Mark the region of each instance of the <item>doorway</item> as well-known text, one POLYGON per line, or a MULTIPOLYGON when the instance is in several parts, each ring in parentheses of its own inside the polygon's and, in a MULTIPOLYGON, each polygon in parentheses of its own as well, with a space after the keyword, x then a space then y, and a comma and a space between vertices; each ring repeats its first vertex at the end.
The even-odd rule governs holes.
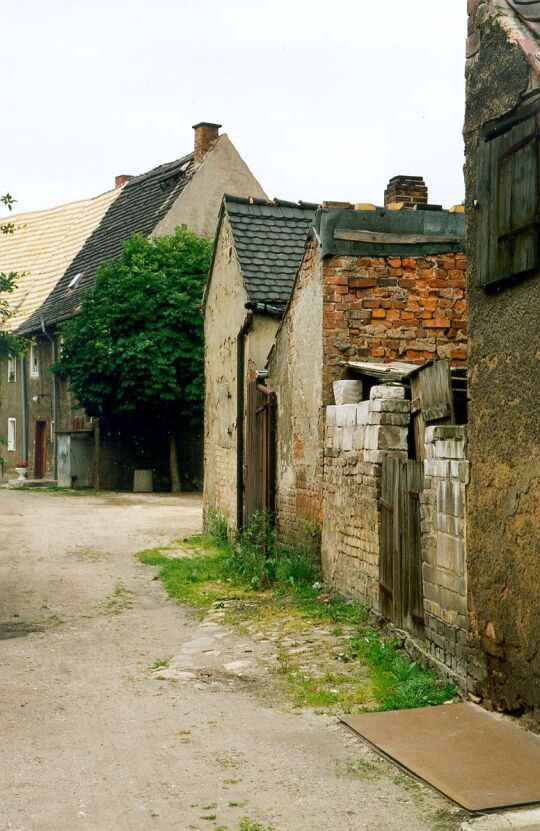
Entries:
POLYGON ((43 479, 45 475, 46 465, 47 443, 47 422, 44 420, 38 420, 36 423, 35 446, 34 463, 34 479, 43 479))

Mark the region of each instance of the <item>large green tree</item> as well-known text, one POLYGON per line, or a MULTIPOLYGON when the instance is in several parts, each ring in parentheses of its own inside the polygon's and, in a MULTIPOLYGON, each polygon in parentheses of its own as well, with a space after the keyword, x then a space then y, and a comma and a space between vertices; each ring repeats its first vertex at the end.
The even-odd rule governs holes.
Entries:
MULTIPOLYGON (((24 352, 24 342, 4 329, 6 322, 12 315, 9 299, 9 295, 13 292, 16 284, 17 272, 0 272, 0 357, 4 356, 8 354, 14 357, 21 356, 24 352)), ((0 234, 12 234, 15 230, 15 225, 11 222, 0 221, 0 234)), ((11 211, 15 201, 9 193, 0 196, 0 202, 11 211)))
POLYGON ((200 306, 211 255, 211 243, 179 227, 173 236, 148 239, 136 234, 124 243, 121 256, 103 264, 98 270, 93 288, 84 293, 80 313, 62 326, 63 348, 55 372, 70 379, 70 385, 78 403, 91 415, 107 420, 121 420, 124 425, 141 424, 151 418, 163 435, 169 437, 172 489, 180 490, 175 435, 201 420, 203 405, 203 330, 200 306))

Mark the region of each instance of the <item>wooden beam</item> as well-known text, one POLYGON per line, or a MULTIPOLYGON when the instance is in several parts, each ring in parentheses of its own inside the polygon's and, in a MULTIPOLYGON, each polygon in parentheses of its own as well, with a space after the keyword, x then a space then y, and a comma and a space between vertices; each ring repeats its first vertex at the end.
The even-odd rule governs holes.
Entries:
POLYGON ((358 230, 336 229, 334 232, 334 239, 370 243, 403 244, 407 245, 437 243, 452 243, 459 242, 458 235, 429 235, 389 233, 358 230))

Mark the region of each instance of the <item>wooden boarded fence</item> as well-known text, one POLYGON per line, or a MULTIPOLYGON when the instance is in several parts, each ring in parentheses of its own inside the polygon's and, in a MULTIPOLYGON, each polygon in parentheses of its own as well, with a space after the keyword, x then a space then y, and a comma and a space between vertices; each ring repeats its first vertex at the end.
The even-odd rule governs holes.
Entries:
POLYGON ((385 457, 382 467, 381 520, 380 545, 380 601, 382 614, 400 628, 404 628, 417 636, 424 636, 421 535, 420 516, 420 494, 423 488, 423 465, 420 461, 385 457))

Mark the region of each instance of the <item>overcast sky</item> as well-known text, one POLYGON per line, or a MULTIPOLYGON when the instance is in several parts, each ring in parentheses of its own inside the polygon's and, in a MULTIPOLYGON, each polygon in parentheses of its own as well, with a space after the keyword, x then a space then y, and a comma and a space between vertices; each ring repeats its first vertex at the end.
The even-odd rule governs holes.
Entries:
POLYGON ((8 190, 18 199, 17 211, 32 210, 97 194, 113 187, 115 173, 137 174, 190 152, 193 140, 191 126, 199 120, 219 121, 269 196, 310 201, 329 199, 382 203, 384 187, 391 176, 402 173, 425 176, 431 200, 447 207, 464 199, 462 132, 464 101, 464 46, 466 34, 466 0, 415 0, 21 0, 11 3, 1 0, 2 125, 0 131, 0 194, 8 190))

